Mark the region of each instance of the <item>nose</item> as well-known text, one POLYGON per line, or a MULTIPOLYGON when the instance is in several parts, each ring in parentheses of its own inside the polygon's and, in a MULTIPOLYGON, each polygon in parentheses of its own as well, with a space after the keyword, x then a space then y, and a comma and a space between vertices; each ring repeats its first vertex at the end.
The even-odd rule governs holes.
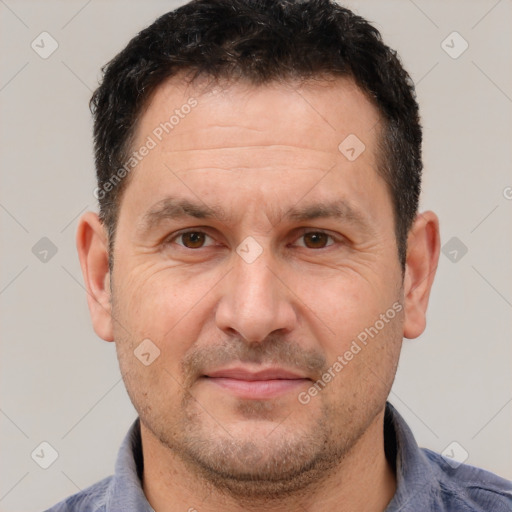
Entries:
POLYGON ((228 275, 224 283, 223 292, 216 310, 216 323, 218 328, 231 335, 236 334, 243 338, 250 343, 260 343, 273 333, 285 334, 292 331, 297 321, 297 316, 293 301, 294 296, 289 286, 279 274, 278 266, 273 263, 272 258, 266 256, 268 249, 254 262, 248 263, 236 255, 233 269, 228 275))

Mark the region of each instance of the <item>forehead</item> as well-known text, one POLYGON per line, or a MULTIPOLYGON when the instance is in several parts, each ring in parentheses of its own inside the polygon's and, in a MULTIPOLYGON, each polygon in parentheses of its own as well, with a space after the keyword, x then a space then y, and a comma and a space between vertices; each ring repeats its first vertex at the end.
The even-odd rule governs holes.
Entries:
POLYGON ((220 82, 214 85, 199 81, 188 84, 178 77, 173 77, 158 87, 149 100, 138 124, 131 150, 139 154, 125 195, 130 197, 130 210, 142 216, 155 204, 168 196, 176 196, 178 188, 187 196, 217 204, 224 198, 231 202, 235 196, 244 197, 239 206, 251 198, 254 202, 281 203, 285 208, 305 195, 315 182, 313 193, 320 197, 331 189, 335 192, 332 182, 341 177, 348 178, 346 192, 367 197, 372 184, 383 186, 376 172, 377 164, 376 151, 380 117, 377 110, 351 79, 341 78, 303 82, 273 83, 257 86, 241 82, 230 84, 220 82))
POLYGON ((241 140, 232 140, 233 147, 271 137, 277 143, 294 146, 300 143, 312 149, 325 150, 327 146, 334 147, 350 132, 371 145, 375 134, 375 128, 380 119, 378 111, 365 93, 349 78, 343 77, 302 81, 272 82, 257 86, 242 80, 232 83, 201 78, 189 84, 179 75, 166 81, 157 88, 148 100, 144 113, 140 118, 136 132, 139 139, 152 133, 158 139, 161 135, 167 140, 161 141, 167 149, 184 149, 197 142, 206 147, 202 135, 205 130, 212 132, 211 128, 222 128, 216 131, 222 140, 228 132, 236 130, 241 140), (293 131, 280 129, 293 125, 293 131))

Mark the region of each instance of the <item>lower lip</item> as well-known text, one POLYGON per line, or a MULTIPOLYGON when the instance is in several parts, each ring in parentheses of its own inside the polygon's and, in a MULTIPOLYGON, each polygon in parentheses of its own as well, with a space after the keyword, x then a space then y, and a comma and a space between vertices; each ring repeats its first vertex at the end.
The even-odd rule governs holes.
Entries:
POLYGON ((216 377, 205 377, 204 380, 218 386, 240 398, 249 399, 262 399, 271 398, 295 391, 304 386, 308 379, 280 379, 258 380, 250 381, 230 378, 216 377))

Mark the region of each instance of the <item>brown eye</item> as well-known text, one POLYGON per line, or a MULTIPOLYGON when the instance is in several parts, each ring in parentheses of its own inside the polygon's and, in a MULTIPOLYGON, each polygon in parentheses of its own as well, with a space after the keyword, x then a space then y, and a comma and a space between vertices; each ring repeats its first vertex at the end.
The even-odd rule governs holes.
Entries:
POLYGON ((188 232, 183 234, 177 239, 181 239, 182 243, 179 245, 183 245, 184 247, 193 249, 200 248, 204 245, 206 238, 206 234, 201 232, 188 232))
POLYGON ((315 249, 320 249, 325 247, 329 245, 329 239, 331 238, 328 234, 321 232, 310 232, 312 233, 307 233, 303 235, 304 243, 305 247, 315 249))

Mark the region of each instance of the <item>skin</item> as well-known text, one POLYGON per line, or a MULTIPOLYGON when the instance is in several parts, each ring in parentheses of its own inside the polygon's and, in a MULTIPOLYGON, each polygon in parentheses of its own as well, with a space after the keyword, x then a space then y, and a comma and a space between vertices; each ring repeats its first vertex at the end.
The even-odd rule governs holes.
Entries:
POLYGON ((143 490, 156 512, 196 509, 200 511, 384 510, 396 490, 396 477, 384 454, 383 425, 385 403, 394 378, 403 338, 417 338, 425 329, 425 313, 439 255, 439 228, 436 214, 427 211, 417 216, 409 235, 405 273, 399 264, 391 199, 385 183, 377 173, 376 145, 380 127, 377 109, 349 79, 258 86, 222 83, 214 89, 196 81, 188 86, 177 76, 157 88, 139 122, 133 147, 138 149, 161 122, 193 96, 198 104, 135 168, 122 198, 115 243, 113 274, 109 275, 106 231, 95 213, 87 212, 79 222, 77 245, 88 294, 88 302, 96 334, 107 341, 115 341, 123 379, 141 421, 144 461, 143 490), (273 365, 289 369, 303 377, 292 390, 263 399, 241 398, 203 376, 220 367, 240 365, 256 370, 273 365), (305 405, 298 400, 298 393, 307 391, 366 328, 372 326, 394 304, 403 308, 305 405), (168 218, 146 230, 143 216, 167 196, 218 209, 212 218, 168 218), (285 216, 289 210, 342 199, 361 215, 365 228, 346 217, 297 220, 285 216), (350 133, 364 142, 366 150, 352 163, 337 148, 350 133), (147 367, 133 355, 138 345, 148 337, 160 349, 160 355, 147 367), (236 249, 250 235, 263 251, 255 261, 247 264, 236 249), (197 232, 190 238, 176 235, 183 228, 197 232))

